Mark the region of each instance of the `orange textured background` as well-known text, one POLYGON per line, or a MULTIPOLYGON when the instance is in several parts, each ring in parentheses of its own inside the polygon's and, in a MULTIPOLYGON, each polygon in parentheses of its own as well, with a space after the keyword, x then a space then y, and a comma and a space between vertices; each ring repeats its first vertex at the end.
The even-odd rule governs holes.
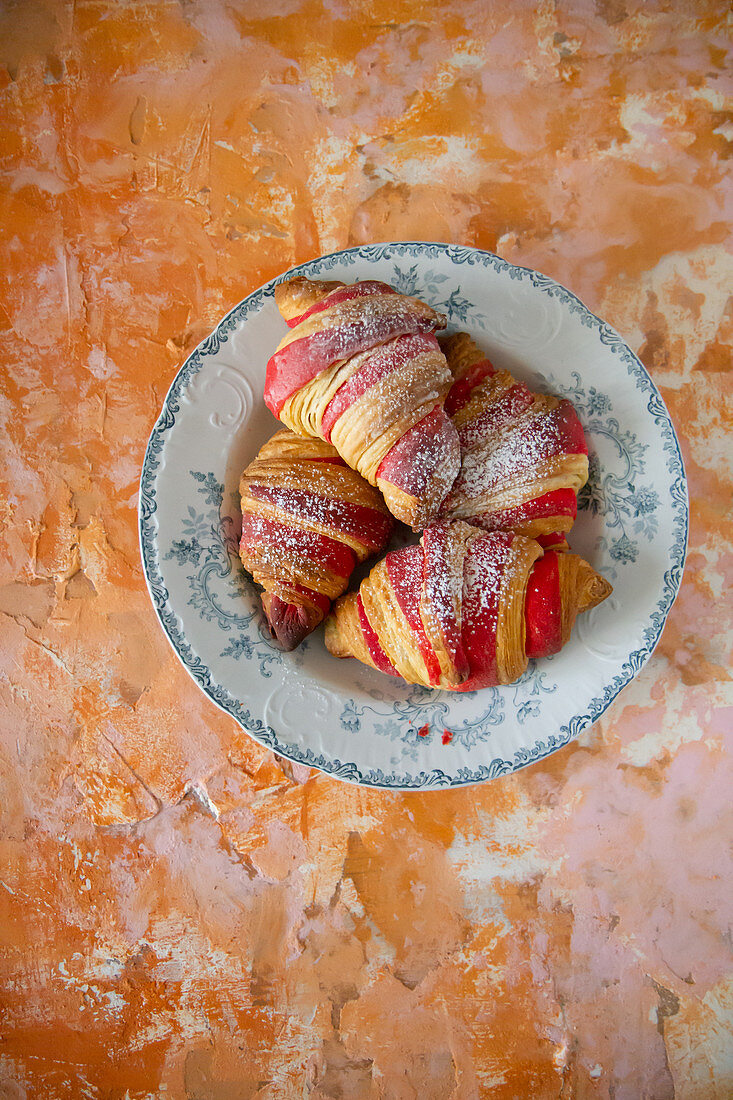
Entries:
POLYGON ((216 1100, 549 1098, 723 1100, 733 1095, 730 818, 731 578, 730 179, 725 174, 732 133, 726 4, 720 2, 388 0, 25 0, 0 4, 0 337, 2 341, 0 529, 0 1094, 5 1097, 216 1100), (212 706, 182 671, 159 629, 143 583, 136 534, 137 483, 146 440, 177 366, 231 305, 291 264, 355 242, 425 238, 479 246, 558 278, 628 339, 658 383, 680 433, 692 498, 690 550, 683 587, 653 659, 590 731, 547 761, 488 785, 444 793, 403 795, 358 789, 277 761, 212 706))

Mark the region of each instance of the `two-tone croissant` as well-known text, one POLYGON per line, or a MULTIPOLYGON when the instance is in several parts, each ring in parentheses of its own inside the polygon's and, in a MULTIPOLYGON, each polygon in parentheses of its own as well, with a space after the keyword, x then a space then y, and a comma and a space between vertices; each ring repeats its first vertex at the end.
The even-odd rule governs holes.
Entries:
POLYGON ((344 463, 332 446, 320 440, 301 438, 281 429, 262 447, 254 461, 243 472, 240 483, 242 512, 241 561, 257 583, 263 587, 262 602, 271 629, 286 650, 294 649, 322 620, 330 609, 331 601, 344 592, 355 565, 386 548, 394 523, 379 493, 344 463))
POLYGON ((291 329, 267 364, 265 401, 270 411, 295 432, 329 441, 349 465, 380 490, 392 514, 418 531, 434 520, 460 466, 460 447, 457 434, 442 405, 454 380, 434 334, 445 326, 445 318, 421 301, 398 293, 382 282, 369 280, 346 286, 338 282, 319 282, 296 276, 275 289, 276 303, 291 329))
POLYGON ((455 380, 444 405, 458 432, 462 450, 461 471, 442 507, 440 519, 462 519, 488 530, 510 530, 537 539, 543 546, 562 546, 577 514, 577 493, 588 477, 587 448, 582 427, 570 401, 534 393, 524 384, 514 379, 507 371, 495 369, 466 333, 457 333, 441 342, 455 380))
POLYGON ((371 570, 357 592, 349 593, 336 602, 326 623, 326 647, 337 657, 355 657, 374 668, 426 687, 463 691, 511 683, 525 671, 529 659, 556 654, 567 641, 578 613, 600 604, 612 587, 576 554, 543 550, 537 541, 507 532, 488 533, 461 521, 436 524, 425 531, 418 545, 391 552, 371 570))

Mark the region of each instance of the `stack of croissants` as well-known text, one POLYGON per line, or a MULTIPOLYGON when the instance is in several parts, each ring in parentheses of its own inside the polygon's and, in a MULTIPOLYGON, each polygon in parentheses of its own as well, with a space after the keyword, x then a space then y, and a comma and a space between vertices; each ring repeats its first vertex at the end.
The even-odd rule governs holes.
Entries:
POLYGON ((463 691, 511 683, 525 672, 529 659, 555 654, 567 641, 577 615, 606 599, 612 586, 569 549, 565 538, 577 514, 577 493, 588 477, 587 449, 581 424, 570 402, 535 393, 504 370, 495 369, 465 332, 437 339, 447 320, 425 303, 372 279, 349 285, 297 277, 276 286, 275 301, 290 330, 266 365, 265 403, 283 425, 241 475, 242 530, 240 554, 243 565, 262 589, 262 603, 271 630, 285 650, 292 650, 325 619, 325 646, 337 657, 353 657, 382 672, 430 688, 463 691), (422 534, 418 543, 385 554, 355 591, 346 592, 353 569, 372 555, 382 554, 393 534, 395 519, 422 534))

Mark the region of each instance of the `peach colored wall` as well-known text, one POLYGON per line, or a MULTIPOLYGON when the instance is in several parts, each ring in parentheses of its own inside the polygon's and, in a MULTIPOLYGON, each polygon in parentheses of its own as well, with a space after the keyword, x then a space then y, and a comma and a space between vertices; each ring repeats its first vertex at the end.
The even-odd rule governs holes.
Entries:
POLYGON ((0 6, 0 339, 2 343, 0 529, 0 1094, 17 1098, 116 1100, 164 1096, 194 1100, 559 1098, 721 1100, 733 1095, 730 813, 731 589, 730 176, 725 175, 732 133, 726 4, 712 0, 446 0, 21 0, 0 6), (417 238, 477 245, 557 277, 624 334, 654 375, 680 432, 692 497, 690 555, 681 593, 654 657, 594 727, 567 749, 530 769, 481 787, 423 796, 363 791, 282 763, 249 739, 199 693, 170 652, 145 592, 136 541, 137 482, 146 440, 177 365, 233 303, 290 264, 358 241, 417 238))

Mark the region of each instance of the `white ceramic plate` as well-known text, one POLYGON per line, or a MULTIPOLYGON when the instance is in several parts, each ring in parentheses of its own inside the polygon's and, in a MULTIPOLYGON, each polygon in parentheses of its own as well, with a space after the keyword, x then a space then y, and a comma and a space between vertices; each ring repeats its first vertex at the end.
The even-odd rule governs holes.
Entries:
POLYGON ((235 555, 239 516, 237 493, 239 473, 278 426, 262 399, 266 363, 286 329, 272 298, 276 279, 241 301, 187 360, 174 380, 148 444, 141 477, 140 532, 144 569, 157 615, 179 658, 203 691, 260 742, 289 758, 353 782, 391 789, 426 789, 469 784, 511 772, 557 750, 599 717, 650 656, 679 587, 686 548, 688 516, 686 481, 678 442, 662 399, 642 364, 616 333, 594 315, 570 292, 541 274, 509 264, 493 254, 444 244, 402 243, 351 248, 301 265, 292 272, 349 282, 374 277, 420 297, 447 315, 452 328, 468 331, 494 362, 533 386, 571 399, 583 422, 591 454, 591 474, 570 541, 614 586, 613 596, 579 620, 570 643, 555 657, 532 663, 516 685, 457 695, 404 685, 355 661, 337 661, 325 651, 321 628, 293 654, 282 654, 269 639, 258 595, 235 555))

